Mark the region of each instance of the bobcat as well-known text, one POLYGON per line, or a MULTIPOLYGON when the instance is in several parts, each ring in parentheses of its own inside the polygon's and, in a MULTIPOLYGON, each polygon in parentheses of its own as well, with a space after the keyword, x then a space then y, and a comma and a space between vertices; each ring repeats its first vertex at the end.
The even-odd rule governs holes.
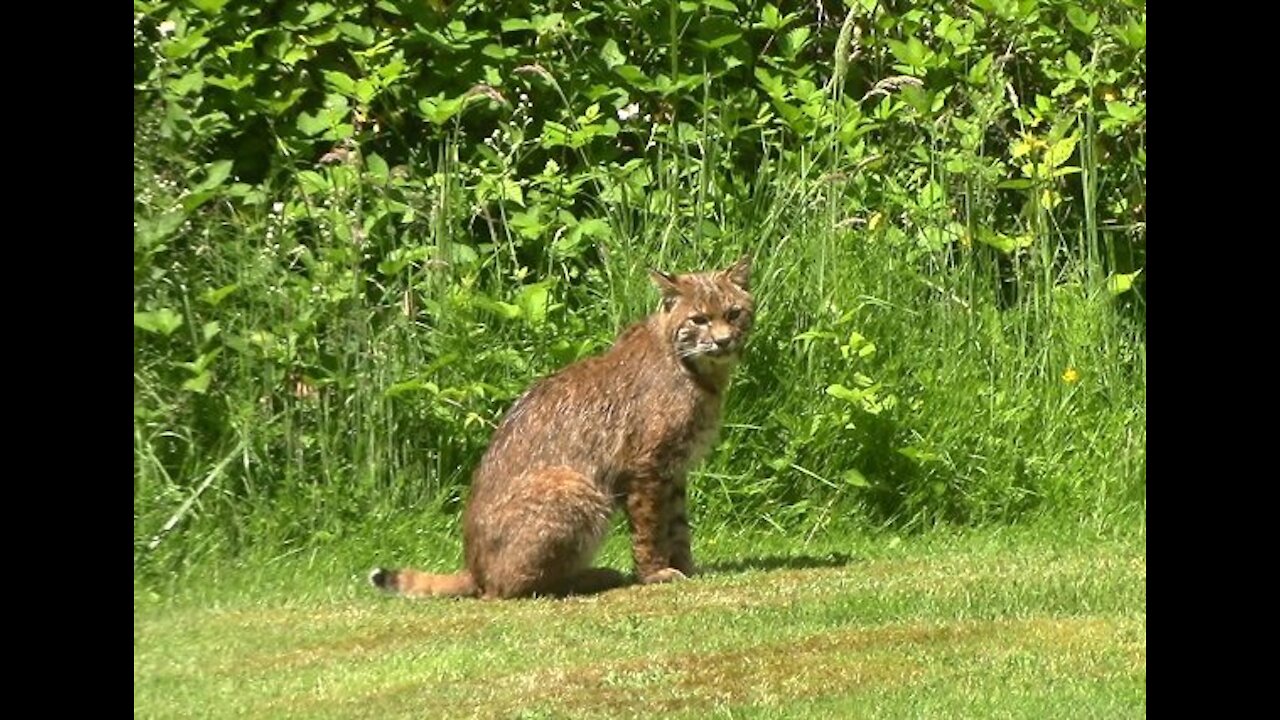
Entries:
POLYGON ((753 321, 753 302, 749 289, 751 256, 744 256, 726 270, 678 275, 649 270, 662 295, 661 310, 626 329, 607 352, 577 362, 534 384, 509 410, 497 428, 474 475, 463 527, 465 570, 454 574, 432 574, 410 569, 374 569, 369 580, 379 589, 405 596, 475 596, 501 598, 598 592, 634 581, 649 584, 683 579, 695 572, 686 507, 686 472, 708 452, 716 437, 730 373, 740 357, 753 321), (616 506, 625 510, 631 531, 635 577, 592 565, 616 506))

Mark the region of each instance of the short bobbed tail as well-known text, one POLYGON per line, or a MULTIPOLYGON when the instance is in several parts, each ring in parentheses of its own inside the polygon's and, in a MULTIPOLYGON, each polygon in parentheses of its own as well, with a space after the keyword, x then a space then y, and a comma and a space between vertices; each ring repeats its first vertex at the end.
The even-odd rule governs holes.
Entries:
POLYGON ((369 574, 369 581, 373 586, 390 594, 413 598, 436 597, 474 597, 480 594, 479 587, 470 573, 466 571, 450 574, 433 574, 411 569, 394 569, 376 568, 369 574))

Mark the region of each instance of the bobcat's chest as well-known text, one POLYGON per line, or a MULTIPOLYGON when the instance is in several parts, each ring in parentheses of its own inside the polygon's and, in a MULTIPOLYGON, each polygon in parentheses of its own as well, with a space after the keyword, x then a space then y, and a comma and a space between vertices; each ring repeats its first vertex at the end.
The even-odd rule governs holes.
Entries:
POLYGON ((689 470, 696 466, 710 453, 719 436, 721 403, 718 398, 698 404, 666 444, 665 458, 668 472, 674 476, 682 476, 689 470))

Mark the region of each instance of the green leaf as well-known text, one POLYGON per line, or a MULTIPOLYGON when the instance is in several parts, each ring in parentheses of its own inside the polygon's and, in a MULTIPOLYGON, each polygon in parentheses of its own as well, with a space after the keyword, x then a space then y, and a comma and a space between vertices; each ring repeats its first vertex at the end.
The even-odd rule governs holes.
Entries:
POLYGON ((172 92, 178 95, 185 95, 199 92, 203 87, 205 83, 205 78, 204 74, 201 70, 197 69, 169 82, 168 89, 172 92))
POLYGON ((511 178, 503 177, 486 177, 478 184, 477 193, 481 198, 514 203, 523 207, 525 204, 522 190, 518 182, 511 178))
POLYGON ((897 449, 898 453, 910 459, 923 463, 933 462, 941 459, 941 456, 936 453, 914 446, 908 446, 897 449))
POLYGON ((357 25, 350 22, 344 21, 338 23, 336 27, 341 34, 359 44, 366 46, 374 44, 376 38, 374 31, 370 28, 365 26, 357 25))
POLYGON ((508 223, 510 227, 516 230, 521 237, 531 240, 535 240, 541 237, 548 227, 547 223, 542 220, 539 206, 535 205, 532 210, 516 212, 510 215, 508 223))
POLYGON ((311 25, 326 17, 335 10, 334 6, 326 3, 312 3, 307 6, 307 13, 301 22, 302 25, 311 25))
POLYGON ((1110 293, 1114 296, 1120 295, 1132 289, 1135 279, 1143 271, 1139 270, 1132 273, 1123 274, 1115 273, 1108 277, 1107 282, 1107 286, 1110 293))
POLYGON ((626 63, 626 57, 620 50, 615 40, 610 37, 604 44, 601 50, 601 56, 606 65, 610 70, 626 63))
POLYGON ((221 327, 219 321, 211 321, 206 323, 202 327, 202 337, 205 342, 207 342, 217 336, 221 331, 221 327))
POLYGON ((709 7, 721 10, 730 13, 736 13, 739 11, 736 5, 728 0, 703 0, 703 5, 709 7))
POLYGON ((326 82, 339 92, 349 95, 355 95, 356 91, 356 81, 352 79, 349 75, 340 71, 328 70, 324 70, 323 75, 326 82))
POLYGON ((979 228, 977 235, 979 241, 998 250, 1003 253, 1010 254, 1021 248, 1029 247, 1034 239, 1029 235, 1021 235, 1013 237, 984 228, 979 228))
POLYGON ((211 372, 205 371, 194 377, 189 379, 182 383, 182 389, 194 392, 200 394, 206 394, 211 380, 211 372))
POLYGON ((387 162, 379 155, 375 153, 371 153, 365 160, 367 168, 372 175, 385 180, 389 178, 390 171, 387 162))
POLYGON ((442 125, 463 109, 466 97, 462 96, 445 100, 443 94, 439 94, 432 98, 423 98, 419 103, 419 109, 428 120, 434 124, 442 125))
POLYGON ((838 336, 834 332, 812 329, 801 333, 792 338, 792 342, 799 342, 809 344, 816 340, 837 340, 838 336))
POLYGON ((479 263, 479 255, 475 249, 468 245, 461 243, 456 243, 450 242, 445 245, 447 252, 446 258, 453 263, 462 266, 471 266, 479 263))
POLYGON ((621 65, 612 69, 616 74, 624 80, 641 88, 646 88, 652 85, 652 81, 637 67, 632 65, 621 65))
POLYGON ((331 126, 328 120, 321 112, 314 115, 304 112, 299 114, 296 125, 299 130, 306 135, 313 136, 321 133, 327 130, 331 126))
POLYGON ((402 246, 392 250, 386 258, 377 264, 377 269, 382 275, 390 277, 398 274, 413 263, 429 257, 429 248, 421 246, 417 247, 408 247, 402 246))
POLYGON ((238 289, 239 285, 234 283, 215 289, 208 290, 201 294, 200 299, 204 302, 212 306, 217 306, 227 297, 238 289))
POLYGON ((314 171, 310 170, 299 171, 296 177, 299 185, 305 192, 310 193, 323 194, 329 192, 329 184, 325 177, 314 171))
POLYGON ((1086 35, 1091 35, 1098 23, 1099 17, 1097 13, 1086 13, 1083 9, 1078 6, 1072 6, 1067 9, 1066 15, 1069 22, 1075 29, 1086 35))
POLYGON ((549 305, 549 293, 550 281, 544 281, 524 286, 517 296, 516 303, 529 323, 534 326, 539 326, 545 323, 549 305))
POLYGON ((1145 20, 1140 21, 1136 18, 1132 18, 1124 27, 1114 29, 1113 33, 1126 44, 1137 51, 1145 48, 1146 36, 1145 20))
POLYGON ((518 318, 522 315, 523 311, 519 306, 500 301, 493 300, 482 296, 475 296, 471 298, 471 303, 476 307, 487 311, 509 320, 518 318))
POLYGON ((915 85, 908 85, 901 88, 900 93, 902 98, 914 109, 921 114, 925 114, 932 105, 932 98, 929 92, 915 85))
POLYGON ((1071 157, 1075 150, 1079 137, 1072 135, 1055 142, 1047 154, 1047 160, 1052 167, 1057 167, 1063 164, 1071 157))
POLYGON ((862 488, 868 488, 872 485, 861 472, 855 469, 846 470, 842 475, 842 479, 850 486, 862 488))
POLYGON ((503 32, 508 32, 524 30, 533 30, 534 26, 528 19, 522 18, 506 18, 501 21, 500 27, 503 32))
POLYGON ((834 397, 853 403, 858 403, 863 399, 864 395, 863 391, 852 389, 840 384, 834 384, 826 387, 826 393, 834 397))
POLYGON ((545 15, 535 14, 532 24, 533 29, 540 35, 545 34, 554 29, 562 22, 563 18, 562 13, 556 12, 545 15))
POLYGON ((754 70, 755 77, 768 94, 776 98, 781 98, 785 96, 786 92, 785 86, 780 79, 772 75, 762 66, 757 66, 754 70))
POLYGON ((519 49, 512 47, 504 47, 494 43, 489 43, 482 48, 481 53, 486 56, 498 60, 505 60, 519 55, 519 49))
POLYGON ((206 45, 209 41, 202 31, 196 31, 161 44, 161 51, 168 59, 177 60, 184 58, 206 45))
POLYGON ((788 56, 794 56, 802 50, 811 33, 810 28, 802 26, 786 32, 783 36, 784 40, 783 44, 788 56))
POLYGON ((889 39, 887 42, 891 51, 900 62, 915 67, 925 67, 926 61, 927 49, 920 40, 911 35, 906 42, 889 39))
POLYGON ((222 88, 232 92, 236 92, 252 85, 254 78, 250 75, 238 75, 227 74, 219 76, 206 78, 207 84, 222 88))
POLYGON ((418 379, 412 379, 395 383, 388 387, 384 392, 385 397, 395 397, 411 393, 420 392, 428 392, 432 394, 439 394, 439 387, 435 383, 418 379))
POLYGON ((553 249, 557 257, 564 258, 578 257, 588 238, 603 239, 608 238, 611 233, 611 228, 605 220, 598 218, 588 218, 576 224, 555 241, 553 249))
POLYGON ((183 324, 183 317, 172 309, 163 308, 156 311, 134 312, 134 323, 135 327, 151 333, 169 336, 183 324))
POLYGON ((192 192, 197 193, 214 188, 222 184, 230 174, 232 169, 232 161, 228 160, 220 160, 212 163, 206 167, 206 175, 205 180, 192 187, 192 192))
POLYGON ((214 359, 221 353, 222 349, 219 347, 208 353, 203 353, 193 362, 179 362, 175 364, 188 370, 194 374, 199 374, 208 369, 214 359))
POLYGON ((1067 50, 1064 57, 1066 66, 1071 73, 1078 75, 1082 73, 1082 62, 1078 55, 1071 50, 1067 50))
POLYGON ((1141 114, 1138 109, 1122 101, 1106 101, 1106 107, 1109 115, 1123 122, 1128 123, 1137 119, 1141 114))
POLYGON ((767 3, 761 11, 761 24, 765 29, 778 30, 782 28, 785 24, 777 7, 771 3, 767 3))
POLYGON ((229 0, 190 0, 193 5, 204 13, 211 15, 218 13, 226 5, 229 0))
POLYGON ((738 24, 723 16, 716 15, 704 19, 699 29, 699 40, 706 49, 716 49, 726 46, 739 39, 742 35, 742 29, 738 24))
POLYGON ((1002 181, 996 185, 998 188, 1003 189, 1023 190, 1032 188, 1035 185, 1033 180, 1022 178, 1012 179, 1002 181))
POLYGON ((181 211, 170 211, 156 217, 139 220, 136 241, 144 247, 150 247, 165 239, 181 226, 186 217, 186 213, 181 211))

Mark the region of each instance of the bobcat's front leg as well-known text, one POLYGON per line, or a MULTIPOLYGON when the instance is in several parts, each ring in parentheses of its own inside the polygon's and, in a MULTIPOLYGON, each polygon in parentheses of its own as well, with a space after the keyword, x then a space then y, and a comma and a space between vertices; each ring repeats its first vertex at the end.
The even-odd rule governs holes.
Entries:
POLYGON ((637 578, 643 585, 684 579, 684 573, 672 566, 672 547, 666 504, 669 483, 657 474, 637 474, 631 478, 627 489, 626 506, 632 537, 632 546, 637 578))
POLYGON ((686 483, 683 477, 669 485, 669 502, 664 515, 667 519, 667 533, 669 538, 670 556, 670 566, 678 570, 686 576, 694 575, 696 570, 691 551, 691 530, 688 520, 686 483))

